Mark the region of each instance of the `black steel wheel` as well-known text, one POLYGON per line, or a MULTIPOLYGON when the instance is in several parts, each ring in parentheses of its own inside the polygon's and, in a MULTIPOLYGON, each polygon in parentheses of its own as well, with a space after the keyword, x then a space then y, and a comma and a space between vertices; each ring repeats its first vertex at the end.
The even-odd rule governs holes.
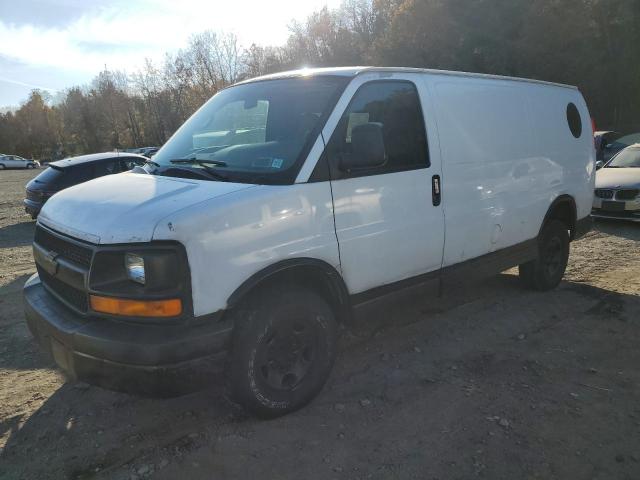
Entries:
POLYGON ((298 409, 314 398, 324 385, 332 368, 336 353, 337 327, 333 311, 323 298, 312 291, 293 286, 278 286, 264 289, 248 299, 235 316, 235 326, 233 346, 228 373, 229 385, 233 399, 249 411, 263 417, 275 417, 298 409))
POLYGON ((546 224, 541 233, 538 240, 538 259, 519 266, 519 274, 522 280, 527 287, 542 291, 550 290, 556 287, 562 279, 568 262, 570 244, 568 228, 563 222, 556 220, 551 220, 546 224))

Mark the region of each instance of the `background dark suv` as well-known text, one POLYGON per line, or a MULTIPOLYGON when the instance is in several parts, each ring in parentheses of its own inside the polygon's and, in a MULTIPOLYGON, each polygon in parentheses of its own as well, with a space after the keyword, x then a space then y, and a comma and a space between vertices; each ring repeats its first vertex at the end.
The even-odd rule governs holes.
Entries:
POLYGON ((35 219, 46 201, 55 193, 71 186, 105 175, 125 172, 137 165, 143 165, 147 159, 143 156, 130 153, 107 152, 73 157, 49 163, 48 168, 33 179, 26 186, 26 199, 24 200, 25 210, 35 219))

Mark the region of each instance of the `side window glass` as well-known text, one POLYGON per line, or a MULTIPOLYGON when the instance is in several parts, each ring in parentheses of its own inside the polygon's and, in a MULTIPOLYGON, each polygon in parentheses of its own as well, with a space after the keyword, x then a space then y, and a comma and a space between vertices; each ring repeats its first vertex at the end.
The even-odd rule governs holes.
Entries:
POLYGON ((134 168, 136 166, 144 166, 145 162, 143 160, 136 158, 128 158, 120 161, 121 165, 121 171, 125 172, 130 170, 134 168))
POLYGON ((119 169, 117 167, 117 161, 112 160, 108 161, 97 162, 94 166, 94 176, 99 177, 97 176, 102 176, 119 172, 119 169))
POLYGON ((128 171, 134 168, 134 167, 137 163, 132 159, 124 159, 120 161, 120 163, 121 171, 124 172, 128 171))
POLYGON ((87 181, 92 178, 90 165, 78 165, 65 169, 66 174, 64 177, 64 182, 66 186, 74 185, 80 183, 87 181))
POLYGON ((423 115, 417 90, 413 83, 406 81, 374 81, 365 84, 357 91, 338 124, 330 140, 327 150, 333 179, 388 173, 430 167, 423 115), (382 165, 359 171, 344 172, 340 168, 343 159, 353 153, 351 141, 354 128, 366 124, 377 124, 381 126, 386 160, 382 165))

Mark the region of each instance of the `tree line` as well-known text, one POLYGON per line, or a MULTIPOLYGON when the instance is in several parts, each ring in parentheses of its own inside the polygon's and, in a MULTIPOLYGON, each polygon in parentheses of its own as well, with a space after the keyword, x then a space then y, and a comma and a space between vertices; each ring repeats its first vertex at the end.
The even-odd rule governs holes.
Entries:
POLYGON ((206 31, 192 36, 187 46, 156 63, 146 60, 134 74, 105 69, 89 85, 71 87, 54 103, 46 92, 35 90, 17 111, 0 114, 0 152, 47 159, 69 155, 149 145, 161 145, 195 110, 220 89, 245 78, 304 66, 311 67, 355 65, 405 66, 467 71, 525 77, 577 85, 586 98, 598 128, 640 132, 640 0, 346 0, 339 9, 319 9, 303 21, 291 23, 289 39, 281 46, 241 46, 234 34, 206 31))

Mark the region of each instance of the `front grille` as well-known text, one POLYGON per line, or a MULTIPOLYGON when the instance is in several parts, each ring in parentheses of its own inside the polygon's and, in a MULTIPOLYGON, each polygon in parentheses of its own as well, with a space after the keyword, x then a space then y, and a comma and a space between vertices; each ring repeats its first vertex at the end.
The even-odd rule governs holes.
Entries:
POLYGON ((86 293, 71 286, 50 275, 42 268, 36 264, 37 269, 40 279, 46 287, 48 287, 51 291, 73 307, 82 312, 86 312, 88 308, 87 296, 86 293))
POLYGON ((636 189, 626 189, 622 190, 618 190, 616 193, 616 199, 619 200, 632 200, 636 198, 640 192, 640 190, 636 189))
POLYGON ((50 251, 54 251, 62 257, 68 260, 84 267, 89 268, 91 264, 92 252, 90 248, 81 246, 54 235, 38 225, 35 232, 35 242, 45 249, 50 251))
POLYGON ((26 190, 26 198, 31 201, 40 202, 42 199, 40 192, 30 190, 26 190))
POLYGON ((600 198, 605 199, 612 199, 613 197, 614 191, 609 189, 596 189, 595 191, 595 195, 600 198))

